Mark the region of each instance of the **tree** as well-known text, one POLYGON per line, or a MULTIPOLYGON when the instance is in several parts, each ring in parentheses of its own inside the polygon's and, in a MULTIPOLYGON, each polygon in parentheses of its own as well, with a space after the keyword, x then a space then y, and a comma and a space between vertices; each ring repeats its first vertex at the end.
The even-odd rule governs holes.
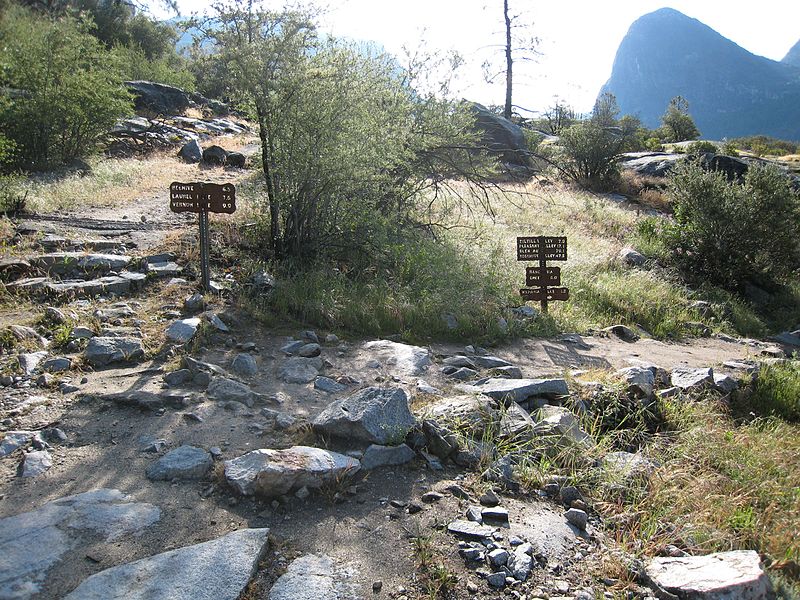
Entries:
POLYGON ((668 142, 678 142, 696 139, 701 135, 688 111, 689 107, 688 101, 679 95, 671 99, 666 111, 661 119, 662 123, 661 131, 663 139, 668 142))
POLYGON ((605 92, 600 95, 596 101, 592 112, 591 119, 593 122, 602 127, 613 127, 617 126, 617 119, 620 111, 616 97, 613 93, 605 92))
POLYGON ((566 103, 556 98, 552 106, 545 111, 543 115, 548 131, 553 135, 559 135, 566 128, 574 124, 576 118, 576 114, 574 109, 566 103))
POLYGON ((4 51, 0 56, 0 88, 14 90, 0 105, 0 131, 15 143, 14 163, 18 167, 40 169, 62 164, 91 152, 98 137, 109 130, 120 117, 131 112, 131 98, 122 85, 121 75, 113 55, 90 32, 92 24, 66 16, 59 19, 36 15, 19 5, 7 8, 0 20, 0 37, 4 42, 4 51))
POLYGON ((513 111, 512 95, 514 78, 513 69, 516 62, 521 61, 529 61, 535 58, 539 40, 536 36, 529 35, 529 28, 521 23, 524 14, 512 12, 508 0, 503 0, 504 43, 502 45, 504 59, 502 68, 496 68, 491 60, 485 61, 483 65, 484 75, 488 82, 492 83, 502 74, 504 78, 505 88, 505 98, 503 115, 506 119, 511 120, 513 111))
POLYGON ((267 247, 273 257, 297 257, 307 261, 326 252, 344 251, 371 243, 381 225, 391 223, 398 227, 413 220, 414 200, 422 190, 481 163, 466 109, 412 89, 406 72, 392 58, 369 49, 317 36, 313 13, 295 10, 270 11, 260 9, 251 2, 234 2, 219 8, 207 33, 214 51, 213 59, 228 75, 231 98, 250 111, 259 128, 262 170, 266 195, 264 210, 268 215, 267 247))

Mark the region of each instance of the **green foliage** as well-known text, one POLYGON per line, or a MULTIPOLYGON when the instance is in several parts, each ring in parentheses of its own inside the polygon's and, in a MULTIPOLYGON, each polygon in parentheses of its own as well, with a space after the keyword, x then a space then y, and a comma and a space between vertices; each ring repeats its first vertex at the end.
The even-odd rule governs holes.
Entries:
POLYGON ((565 175, 583 187, 600 190, 610 189, 617 180, 619 175, 617 160, 623 148, 623 138, 616 129, 591 120, 579 123, 563 131, 560 138, 560 143, 564 151, 564 160, 560 161, 559 165, 565 175))
POLYGON ((178 87, 188 91, 194 91, 196 86, 194 73, 190 70, 188 61, 174 53, 154 58, 148 58, 147 53, 141 48, 137 46, 117 46, 112 50, 119 63, 121 72, 126 80, 144 80, 157 82, 178 87))
POLYGON ((694 142, 687 147, 686 154, 692 156, 698 156, 705 153, 717 153, 718 149, 715 143, 705 140, 694 142))
POLYGON ((664 149, 660 139, 657 137, 649 137, 645 139, 644 147, 645 145, 645 150, 653 152, 660 152, 664 149))
POLYGON ((25 208, 27 193, 22 188, 22 179, 19 175, 11 174, 0 175, 0 214, 12 214, 20 212, 25 208))
POLYGON ((762 135, 735 138, 729 141, 738 149, 750 151, 759 155, 770 155, 779 156, 798 153, 800 149, 797 143, 762 135))
POLYGON ((726 289, 738 290, 748 281, 782 281, 800 266, 800 250, 796 228, 800 214, 800 200, 791 187, 788 178, 774 166, 751 166, 742 184, 728 181, 723 173, 705 171, 690 161, 675 169, 669 186, 676 221, 665 229, 666 243, 672 252, 672 260, 692 279, 711 282, 726 289))
POLYGON ((753 395, 747 403, 749 409, 759 415, 770 416, 776 416, 790 422, 800 422, 800 365, 796 362, 782 364, 763 365, 755 381, 755 387, 753 395))
POLYGON ((0 22, 0 37, 4 40, 5 50, 0 58, 0 85, 17 91, 0 108, 0 130, 15 143, 14 164, 20 167, 37 169, 62 164, 91 152, 98 137, 112 126, 118 118, 130 112, 131 108, 129 96, 122 86, 118 66, 112 54, 92 35, 88 24, 69 17, 54 20, 38 16, 16 6, 5 11, 0 22))
POLYGON ((663 140, 669 142, 678 142, 695 139, 699 137, 700 133, 688 111, 689 106, 688 102, 680 96, 676 96, 671 100, 665 113, 661 118, 662 122, 661 133, 663 140))
POLYGON ((731 140, 724 140, 722 150, 722 154, 735 157, 739 156, 738 148, 735 143, 731 140))
POLYGON ((231 95, 248 106, 261 134, 261 164, 267 196, 262 209, 269 215, 266 247, 273 256, 300 257, 306 262, 321 255, 340 257, 355 250, 370 251, 369 245, 383 222, 412 227, 414 209, 422 191, 458 176, 471 176, 483 162, 479 153, 466 150, 474 142, 468 109, 440 99, 441 86, 433 93, 414 89, 415 77, 428 71, 430 64, 420 63, 420 70, 399 68, 395 60, 370 48, 317 37, 313 14, 294 11, 268 12, 240 2, 216 16, 220 26, 212 32, 216 54, 213 59, 224 66, 232 86, 231 95))

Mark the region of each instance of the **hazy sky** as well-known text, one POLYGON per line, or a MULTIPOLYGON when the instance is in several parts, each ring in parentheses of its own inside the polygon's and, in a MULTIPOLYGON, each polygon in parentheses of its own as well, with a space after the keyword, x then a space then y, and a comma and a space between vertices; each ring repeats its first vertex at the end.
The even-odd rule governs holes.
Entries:
MULTIPOLYGON (((523 14, 519 22, 532 25, 530 32, 540 38, 540 55, 535 63, 521 63, 515 70, 514 103, 535 110, 547 107, 555 95, 565 99, 580 111, 590 110, 598 91, 610 74, 616 49, 633 21, 642 15, 665 6, 671 7, 699 20, 751 52, 779 61, 800 37, 800 2, 793 0, 615 0, 552 0, 541 2, 510 0, 511 10, 523 14)), ((489 46, 502 42, 502 0, 407 0, 392 2, 381 0, 327 0, 330 11, 324 18, 323 29, 339 36, 379 42, 392 53, 400 54, 403 46, 417 48, 423 36, 429 48, 445 50, 456 49, 467 61, 459 77, 458 95, 485 103, 502 103, 504 96, 503 82, 490 86, 484 83, 480 66, 491 51, 489 46)), ((209 0, 177 0, 183 13, 203 11, 209 0)), ((280 2, 269 0, 269 6, 279 6, 280 2)))

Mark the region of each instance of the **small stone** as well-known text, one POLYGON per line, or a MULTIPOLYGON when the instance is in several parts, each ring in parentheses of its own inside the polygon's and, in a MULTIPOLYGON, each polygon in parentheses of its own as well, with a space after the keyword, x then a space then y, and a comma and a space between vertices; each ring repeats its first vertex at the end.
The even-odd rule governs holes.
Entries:
POLYGON ((407 511, 409 515, 417 514, 418 513, 422 511, 423 511, 423 507, 419 504, 415 502, 410 502, 407 507, 407 511))
POLYGON ((22 477, 26 478, 35 477, 42 474, 52 467, 53 464, 51 455, 45 450, 41 450, 37 451, 32 451, 25 455, 22 472, 22 477))
POLYGON ((62 311, 54 307, 50 306, 45 309, 45 317, 53 323, 58 324, 65 324, 68 322, 68 318, 66 316, 62 311))
POLYGON ((469 506, 466 512, 466 516, 468 520, 474 522, 479 523, 483 523, 482 511, 481 507, 475 506, 469 506))
POLYGON ((183 385, 191 379, 192 379, 192 372, 188 369, 181 369, 164 374, 163 379, 166 384, 172 387, 183 385))
POLYGON ((484 508, 481 513, 483 521, 492 521, 496 522, 509 523, 509 515, 507 509, 497 506, 499 507, 484 508))
POLYGON ((585 511, 573 508, 571 508, 564 514, 567 521, 582 531, 585 531, 588 521, 588 517, 585 511))
POLYGON ((303 500, 309 497, 310 496, 310 492, 307 486, 304 486, 300 488, 295 492, 295 495, 298 499, 303 500))
POLYGON ((195 293, 184 300, 184 308, 187 312, 194 313, 203 310, 205 303, 203 295, 199 293, 195 293))
POLYGON ((297 351, 298 355, 304 358, 313 358, 319 356, 321 353, 321 346, 317 343, 308 343, 300 347, 297 351))
POLYGON ((200 479, 206 475, 212 465, 211 455, 203 449, 191 446, 182 446, 169 452, 147 468, 146 473, 148 479, 169 481, 176 478, 185 479, 200 479))
POLYGON ((230 331, 230 329, 227 324, 224 323, 220 317, 216 314, 212 314, 209 318, 209 321, 214 328, 221 332, 226 333, 230 331))
POLYGON ((500 500, 496 493, 491 489, 490 489, 482 495, 479 500, 483 506, 493 507, 499 505, 500 500))
POLYGON ((328 334, 325 338, 325 343, 330 345, 334 345, 339 344, 340 341, 337 335, 333 334, 328 334))
POLYGON ((167 329, 165 333, 168 340, 179 343, 186 343, 194 337, 200 324, 200 319, 196 317, 184 319, 173 322, 167 329))
POLYGON ((258 371, 258 367, 254 357, 247 353, 239 353, 234 359, 231 365, 233 372, 243 377, 252 377, 256 375, 258 371))
POLYGON ((421 498, 423 502, 428 503, 428 504, 440 501, 444 496, 440 493, 432 491, 423 494, 421 498))
POLYGON ((482 540, 491 536, 494 531, 494 528, 469 521, 457 520, 448 524, 447 528, 450 533, 470 539, 482 540))
POLYGON ((314 381, 314 388, 327 393, 339 393, 346 390, 348 387, 328 377, 322 376, 318 376, 314 381))
POLYGON ((486 577, 487 582, 490 586, 494 588, 501 589, 505 587, 506 583, 506 576, 505 572, 501 571, 499 572, 492 573, 486 577))
POLYGON ((468 581, 466 585, 467 590, 468 592, 473 594, 477 593, 479 589, 478 585, 471 581, 468 581))
POLYGON ((52 385, 54 380, 52 375, 48 373, 43 373, 36 378, 35 382, 37 386, 43 388, 48 387, 52 385))
POLYGON ((378 593, 382 590, 383 585, 382 581, 378 580, 379 581, 374 581, 372 585, 372 589, 373 593, 378 593))
POLYGON ((565 486, 561 488, 560 493, 561 499, 564 504, 570 507, 574 501, 582 499, 582 495, 576 487, 572 486, 565 486))
POLYGON ((312 330, 307 330, 300 332, 299 337, 310 342, 319 344, 319 339, 317 333, 312 330))
POLYGON ((493 550, 487 555, 487 559, 490 565, 496 567, 504 566, 507 562, 509 557, 509 553, 505 549, 499 548, 494 550, 493 550))

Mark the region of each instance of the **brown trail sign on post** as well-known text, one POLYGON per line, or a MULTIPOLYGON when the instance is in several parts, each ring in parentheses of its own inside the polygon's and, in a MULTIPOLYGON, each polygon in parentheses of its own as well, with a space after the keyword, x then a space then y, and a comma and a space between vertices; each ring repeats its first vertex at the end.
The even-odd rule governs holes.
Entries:
POLYGON ((566 301, 569 297, 569 290, 565 287, 556 287, 561 285, 561 267, 546 267, 546 260, 567 261, 567 238, 562 236, 538 236, 536 237, 517 237, 517 261, 538 261, 538 267, 526 267, 526 287, 520 290, 521 297, 526 301, 540 301, 543 313, 548 312, 548 302, 557 300, 566 301))
POLYGON ((170 210, 177 213, 184 212, 193 212, 199 214, 199 230, 202 286, 205 291, 210 290, 210 282, 208 212, 231 214, 235 212, 235 188, 234 184, 192 183, 173 182, 170 186, 170 210))

